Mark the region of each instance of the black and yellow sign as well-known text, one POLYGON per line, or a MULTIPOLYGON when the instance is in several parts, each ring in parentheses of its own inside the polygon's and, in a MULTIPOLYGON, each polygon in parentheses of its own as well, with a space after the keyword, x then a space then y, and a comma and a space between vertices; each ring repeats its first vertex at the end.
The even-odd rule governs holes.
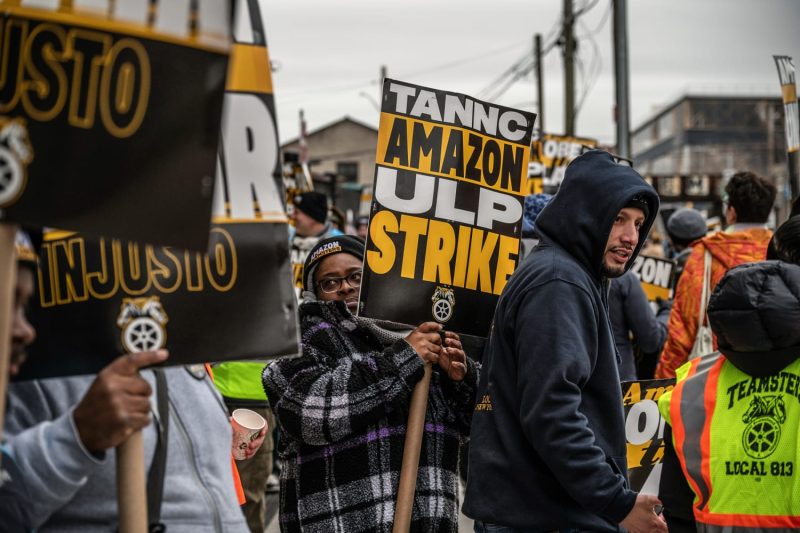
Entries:
POLYGON ((388 79, 384 82, 370 223, 361 295, 361 315, 411 324, 434 320, 459 333, 486 336, 498 297, 517 264, 531 132, 536 115, 484 102, 461 94, 431 89, 388 79))
POLYGON ((627 448, 627 458, 629 479, 632 490, 648 494, 658 494, 658 488, 661 472, 661 464, 664 454, 664 430, 665 422, 658 409, 658 399, 665 393, 674 387, 675 379, 622 382, 627 448))
POLYGON ((544 192, 554 192, 563 180, 565 169, 571 161, 580 155, 583 146, 593 147, 597 146, 597 140, 593 139, 545 134, 539 138, 533 140, 529 165, 527 185, 525 190, 526 194, 536 194, 544 192))
POLYGON ((31 315, 40 336, 30 350, 31 361, 24 367, 19 379, 27 379, 97 372, 119 354, 165 347, 171 352, 167 365, 255 358, 264 359, 298 353, 298 332, 288 247, 288 228, 283 199, 272 89, 262 22, 257 4, 243 0, 237 11, 242 20, 236 25, 230 74, 228 78, 212 225, 207 254, 107 239, 96 240, 65 232, 47 232, 41 254, 36 303, 31 315))
POLYGON ((635 260, 631 270, 638 278, 647 297, 648 301, 654 302, 658 299, 667 300, 671 298, 672 294, 675 263, 671 260, 663 258, 639 255, 635 260))
POLYGON ((95 236, 105 236, 206 250, 230 38, 228 2, 175 3, 128 0, 93 2, 90 9, 85 2, 51 2, 52 7, 28 7, 26 2, 6 0, 0 3, 0 217, 33 226, 66 228, 95 236), (185 5, 184 13, 175 7, 185 5))

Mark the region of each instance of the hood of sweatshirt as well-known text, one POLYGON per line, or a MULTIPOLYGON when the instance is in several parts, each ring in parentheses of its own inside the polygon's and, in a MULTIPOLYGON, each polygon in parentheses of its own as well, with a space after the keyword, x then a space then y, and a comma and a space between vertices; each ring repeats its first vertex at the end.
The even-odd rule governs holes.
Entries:
POLYGON ((603 256, 616 215, 636 197, 646 203, 649 211, 639 233, 639 241, 624 270, 629 270, 642 247, 657 215, 659 204, 658 194, 633 168, 616 163, 609 153, 599 150, 591 150, 572 161, 568 167, 559 191, 539 215, 536 222, 536 228, 543 238, 556 244, 573 256, 581 265, 599 281, 603 278, 602 269, 603 256))

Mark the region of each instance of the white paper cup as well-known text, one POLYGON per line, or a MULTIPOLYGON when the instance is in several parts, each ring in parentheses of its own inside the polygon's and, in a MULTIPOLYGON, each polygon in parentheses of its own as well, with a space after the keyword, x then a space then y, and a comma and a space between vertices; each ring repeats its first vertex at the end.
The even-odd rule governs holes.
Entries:
POLYGON ((246 458, 246 452, 248 444, 257 438, 259 433, 266 425, 266 420, 256 412, 248 409, 241 408, 235 410, 232 414, 233 439, 232 444, 232 454, 236 460, 242 460, 246 458))

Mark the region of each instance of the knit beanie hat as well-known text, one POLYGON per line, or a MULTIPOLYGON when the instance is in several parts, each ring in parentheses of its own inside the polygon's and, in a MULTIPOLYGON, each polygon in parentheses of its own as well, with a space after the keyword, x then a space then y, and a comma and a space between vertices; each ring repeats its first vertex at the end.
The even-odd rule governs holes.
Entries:
POLYGON ((328 209, 327 196, 323 193, 312 191, 299 194, 295 197, 293 202, 295 207, 313 219, 323 224, 327 221, 328 215, 328 209))
POLYGON ((644 195, 640 194, 636 194, 629 200, 625 207, 630 208, 636 208, 641 210, 644 214, 645 219, 649 218, 650 210, 649 205, 647 199, 644 195))
POLYGON ((671 239, 679 244, 688 244, 706 235, 707 231, 707 226, 705 217, 697 210, 690 208, 681 208, 674 212, 668 220, 666 228, 671 239))
POLYGON ((730 270, 719 283, 710 299, 708 310, 709 323, 717 338, 719 351, 738 369, 752 376, 763 377, 777 373, 800 356, 800 266, 778 261, 742 264, 730 270))
POLYGON ((363 240, 358 237, 350 235, 340 235, 321 240, 311 249, 304 263, 303 278, 303 290, 306 291, 314 292, 313 275, 316 268, 325 257, 338 253, 348 253, 363 261, 365 244, 363 240))
POLYGON ((533 237, 535 230, 535 221, 539 214, 553 197, 554 195, 543 193, 532 194, 525 197, 524 204, 522 237, 533 237))

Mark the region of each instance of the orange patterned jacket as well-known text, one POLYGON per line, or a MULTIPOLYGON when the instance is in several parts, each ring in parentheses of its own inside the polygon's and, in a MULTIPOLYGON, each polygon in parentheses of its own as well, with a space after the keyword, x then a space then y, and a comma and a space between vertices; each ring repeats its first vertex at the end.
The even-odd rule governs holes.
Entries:
POLYGON ((732 233, 717 232, 693 243, 693 249, 687 261, 675 292, 675 298, 668 325, 668 336, 655 372, 655 378, 668 378, 675 377, 675 370, 686 362, 694 344, 699 322, 700 301, 702 292, 705 249, 710 250, 712 261, 710 292, 714 288, 728 270, 740 264, 765 260, 767 246, 772 235, 770 230, 758 227, 732 233))

